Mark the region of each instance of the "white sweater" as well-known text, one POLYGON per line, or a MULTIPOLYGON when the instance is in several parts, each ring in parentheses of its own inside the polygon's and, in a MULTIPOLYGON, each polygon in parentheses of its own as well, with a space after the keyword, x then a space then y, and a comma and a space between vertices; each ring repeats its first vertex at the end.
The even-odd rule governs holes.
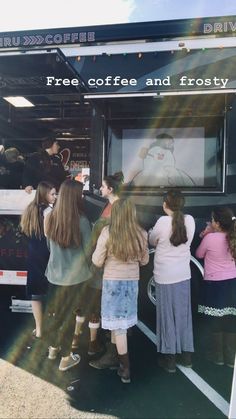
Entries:
POLYGON ((193 217, 190 215, 185 215, 185 224, 187 232, 188 241, 187 242, 176 247, 170 243, 170 239, 172 232, 172 216, 163 216, 159 218, 154 227, 149 233, 149 243, 156 248, 154 259, 154 278, 157 283, 164 284, 168 284, 177 283, 191 278, 190 263, 190 247, 195 231, 195 223, 193 217))

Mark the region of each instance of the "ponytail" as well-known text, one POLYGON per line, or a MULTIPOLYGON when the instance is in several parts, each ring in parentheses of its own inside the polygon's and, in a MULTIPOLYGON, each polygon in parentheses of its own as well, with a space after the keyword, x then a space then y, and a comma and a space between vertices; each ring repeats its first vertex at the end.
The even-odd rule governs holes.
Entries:
POLYGON ((230 252, 234 260, 236 260, 236 218, 233 214, 233 212, 230 208, 226 207, 218 207, 212 211, 212 216, 215 222, 218 222, 220 226, 222 231, 226 233, 226 237, 228 242, 230 252))
POLYGON ((180 245, 181 244, 186 243, 188 239, 187 236, 186 227, 184 221, 184 214, 180 211, 176 211, 173 213, 172 222, 172 234, 170 238, 170 241, 172 245, 176 247, 180 245))
POLYGON ((164 201, 169 209, 173 211, 172 222, 172 234, 170 238, 171 244, 176 247, 187 242, 188 238, 187 237, 187 233, 185 224, 184 219, 184 215, 182 211, 181 211, 184 206, 184 197, 180 191, 174 190, 170 190, 164 199, 164 201))

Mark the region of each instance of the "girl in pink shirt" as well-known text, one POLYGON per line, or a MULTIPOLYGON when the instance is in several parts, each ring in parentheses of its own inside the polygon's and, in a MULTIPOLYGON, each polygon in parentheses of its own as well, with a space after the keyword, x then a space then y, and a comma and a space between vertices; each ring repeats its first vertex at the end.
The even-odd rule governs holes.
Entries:
POLYGON ((201 287, 199 301, 198 311, 205 316, 208 322, 209 332, 209 341, 207 357, 213 362, 218 365, 225 364, 233 368, 236 348, 236 267, 235 263, 236 257, 236 225, 235 218, 231 209, 224 207, 219 207, 212 211, 212 222, 210 228, 208 227, 202 235, 203 239, 196 251, 196 257, 204 259, 204 280, 201 287))

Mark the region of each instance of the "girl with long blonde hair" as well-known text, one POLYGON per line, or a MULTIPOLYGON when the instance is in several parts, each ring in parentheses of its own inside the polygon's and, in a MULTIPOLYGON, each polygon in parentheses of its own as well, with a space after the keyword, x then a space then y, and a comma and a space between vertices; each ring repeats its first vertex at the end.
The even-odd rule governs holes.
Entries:
POLYGON ((61 359, 58 370, 65 371, 77 365, 80 361, 80 356, 71 351, 75 318, 74 312, 78 305, 83 313, 86 309, 87 281, 92 276, 89 267, 89 260, 91 232, 89 221, 84 214, 82 197, 83 183, 69 179, 63 182, 60 188, 56 205, 53 211, 46 217, 45 230, 50 250, 50 256, 46 271, 46 275, 49 282, 48 311, 51 315, 54 324, 50 333, 51 345, 49 348, 49 359, 55 359, 61 350, 61 359))
MULTIPOLYGON (((88 288, 90 295, 90 300, 94 302, 91 305, 91 312, 89 321, 90 339, 88 350, 88 355, 95 355, 104 351, 104 346, 102 343, 100 327, 101 298, 102 286, 102 269, 93 269, 93 278, 88 288)), ((113 203, 119 199, 124 179, 123 172, 116 172, 116 173, 104 177, 100 189, 101 196, 107 200, 107 203, 100 216, 100 217, 93 226, 92 235, 92 248, 95 249, 98 238, 104 226, 108 225, 111 214, 111 210, 113 203)), ((72 346, 76 349, 79 345, 79 336, 82 325, 84 321, 84 317, 78 316, 75 318, 77 318, 74 337, 72 346)), ((110 348, 108 345, 106 352, 106 357, 110 358, 110 348)))
MULTIPOLYGON (((113 351, 117 350, 119 359, 119 365, 117 365, 117 361, 115 355, 109 362, 107 359, 107 368, 115 368, 119 366, 118 372, 122 382, 125 383, 130 383, 130 374, 129 359, 127 343, 127 329, 131 327, 137 323, 137 304, 139 272, 139 267, 148 263, 149 257, 147 242, 147 234, 139 225, 136 218, 136 212, 135 207, 130 199, 119 199, 112 204, 111 217, 109 226, 104 227, 98 239, 97 245, 92 257, 93 263, 98 267, 104 267, 103 277, 102 300, 101 316, 102 320, 102 328, 111 330, 111 346, 113 343, 113 351)), ((89 362, 92 367, 100 369, 103 364, 100 360, 89 362)))
POLYGON ((37 188, 34 199, 26 208, 22 215, 20 224, 22 231, 28 238, 28 257, 27 280, 27 295, 32 301, 32 309, 35 322, 35 328, 32 334, 37 338, 41 338, 42 334, 43 311, 42 304, 43 297, 46 295, 48 283, 45 276, 45 272, 49 256, 49 252, 47 247, 46 240, 44 233, 44 219, 46 215, 52 208, 56 199, 56 191, 53 185, 48 182, 40 182, 37 188))

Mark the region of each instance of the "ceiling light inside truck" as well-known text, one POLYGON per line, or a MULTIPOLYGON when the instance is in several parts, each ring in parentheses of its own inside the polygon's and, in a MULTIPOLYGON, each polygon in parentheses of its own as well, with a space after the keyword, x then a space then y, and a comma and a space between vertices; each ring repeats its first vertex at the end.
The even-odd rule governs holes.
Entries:
POLYGON ((17 107, 34 107, 35 105, 27 99, 21 96, 15 96, 11 97, 6 97, 2 98, 4 99, 14 106, 17 107))

